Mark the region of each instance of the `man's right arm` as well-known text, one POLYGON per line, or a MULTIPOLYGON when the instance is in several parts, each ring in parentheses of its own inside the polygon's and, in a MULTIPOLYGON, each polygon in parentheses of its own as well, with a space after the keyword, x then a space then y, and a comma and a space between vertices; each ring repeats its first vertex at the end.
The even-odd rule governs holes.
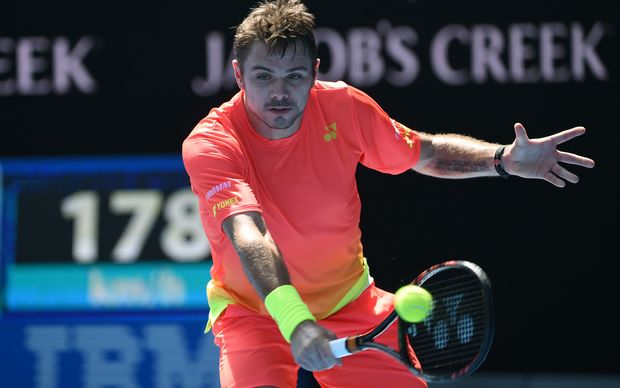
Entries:
MULTIPOLYGON (((246 275, 253 286, 263 300, 272 292, 282 286, 291 284, 290 277, 280 251, 269 233, 262 215, 258 212, 246 212, 232 215, 224 220, 222 226, 224 231, 232 243, 240 259, 246 275)), ((292 352, 296 362, 306 370, 318 370, 327 369, 342 363, 331 352, 329 341, 336 338, 334 334, 322 327, 312 320, 304 320, 297 325, 291 335, 290 340, 292 352)))
POLYGON ((233 215, 223 221, 223 230, 231 241, 240 258, 247 277, 260 296, 264 300, 267 295, 279 286, 290 283, 290 277, 279 250, 266 227, 263 217, 257 212, 246 212, 233 215))

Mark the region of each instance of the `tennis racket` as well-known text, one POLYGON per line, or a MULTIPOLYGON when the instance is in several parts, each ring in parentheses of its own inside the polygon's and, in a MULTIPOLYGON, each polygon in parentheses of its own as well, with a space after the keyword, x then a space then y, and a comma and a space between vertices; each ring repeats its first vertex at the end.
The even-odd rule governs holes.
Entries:
POLYGON ((338 339, 329 342, 335 356, 340 358, 370 349, 386 353, 402 363, 413 373, 430 382, 451 382, 471 374, 479 368, 490 350, 494 333, 494 312, 491 283, 484 271, 477 265, 468 261, 447 261, 431 267, 420 274, 412 283, 429 291, 433 298, 432 310, 422 322, 412 323, 399 319, 395 310, 390 315, 370 332, 338 339), (398 349, 394 349, 379 342, 378 336, 394 323, 398 324, 398 349), (413 363, 417 355, 421 369, 416 368, 413 363))

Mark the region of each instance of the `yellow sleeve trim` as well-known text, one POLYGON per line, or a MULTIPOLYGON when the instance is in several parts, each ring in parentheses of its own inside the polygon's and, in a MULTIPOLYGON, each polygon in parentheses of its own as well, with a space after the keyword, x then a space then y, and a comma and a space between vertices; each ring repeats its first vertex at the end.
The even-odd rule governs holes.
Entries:
POLYGON ((349 290, 335 307, 324 317, 320 317, 319 319, 325 318, 335 313, 352 301, 356 299, 374 280, 370 275, 369 267, 366 259, 364 256, 363 261, 363 272, 358 280, 349 290))
POLYGON ((213 280, 210 280, 207 285, 206 290, 207 298, 209 306, 209 314, 207 323, 205 328, 204 333, 206 333, 210 331, 214 322, 221 314, 225 310, 228 305, 234 303, 234 300, 227 296, 220 293, 213 283, 213 280))

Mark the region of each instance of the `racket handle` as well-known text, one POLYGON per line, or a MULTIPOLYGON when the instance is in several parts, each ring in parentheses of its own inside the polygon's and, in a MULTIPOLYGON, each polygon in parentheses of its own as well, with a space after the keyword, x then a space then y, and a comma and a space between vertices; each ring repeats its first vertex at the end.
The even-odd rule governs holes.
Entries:
POLYGON ((332 352, 336 358, 341 358, 352 354, 348 349, 346 345, 347 340, 348 338, 344 337, 346 338, 342 338, 330 341, 330 345, 332 352))

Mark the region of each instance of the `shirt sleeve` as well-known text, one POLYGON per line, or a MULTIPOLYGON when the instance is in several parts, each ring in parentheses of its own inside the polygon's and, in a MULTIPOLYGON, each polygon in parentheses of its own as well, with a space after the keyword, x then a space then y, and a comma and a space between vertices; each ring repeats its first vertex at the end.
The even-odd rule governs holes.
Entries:
POLYGON ((363 148, 363 152, 360 159, 360 163, 369 168, 392 174, 399 174, 413 167, 418 162, 420 151, 420 142, 419 137, 413 130, 393 119, 368 95, 354 87, 350 87, 350 93, 353 98, 355 113, 357 120, 363 148))
POLYGON ((236 140, 228 135, 215 132, 189 138, 183 143, 183 161, 190 180, 193 192, 198 196, 203 222, 216 230, 220 230, 222 221, 232 214, 248 211, 260 211, 260 206, 253 191, 247 181, 245 163, 236 140))

